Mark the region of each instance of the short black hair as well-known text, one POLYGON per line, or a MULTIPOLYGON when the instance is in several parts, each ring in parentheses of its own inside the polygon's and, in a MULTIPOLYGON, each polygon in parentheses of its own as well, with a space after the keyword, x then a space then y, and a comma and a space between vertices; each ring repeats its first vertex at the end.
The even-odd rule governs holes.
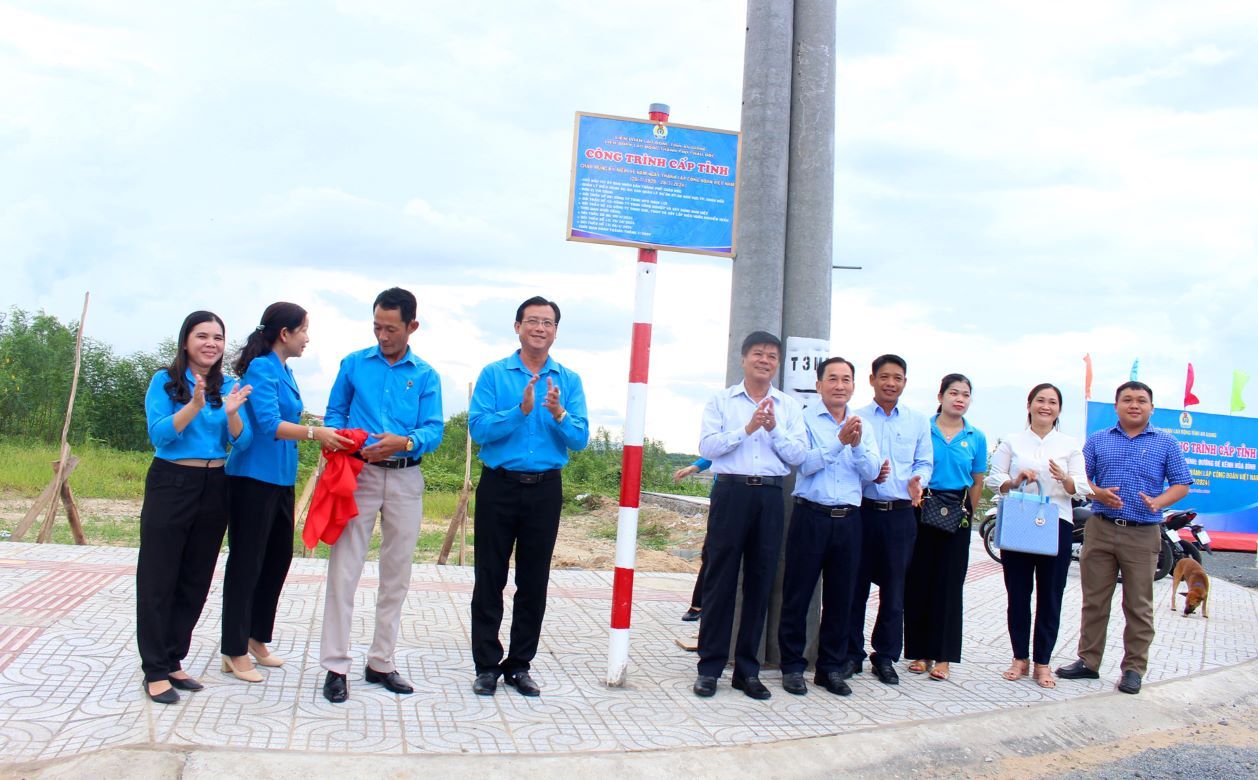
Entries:
POLYGON ((818 364, 816 372, 818 381, 823 380, 826 369, 830 365, 839 362, 846 364, 850 369, 854 379, 856 374, 856 368, 852 362, 841 357, 833 356, 825 359, 818 364))
POLYGON ((524 301, 518 308, 515 317, 515 323, 522 323, 525 309, 532 306, 547 306, 551 307, 554 313, 554 321, 557 326, 560 321, 560 310, 557 304, 540 296, 534 296, 524 301))
POLYGON ((780 354, 782 345, 780 339, 767 331, 754 331, 747 335, 742 344, 741 349, 741 355, 745 357, 752 347, 759 345, 767 345, 772 346, 778 349, 780 354))
POLYGON ((877 374, 882 367, 889 363, 897 365, 907 374, 907 364, 903 358, 894 354, 885 354, 873 359, 871 374, 877 374))
POLYGON ((1151 404, 1153 401, 1153 391, 1149 386, 1141 382, 1132 380, 1124 383, 1119 386, 1115 393, 1115 403, 1117 403, 1121 394, 1125 390, 1131 390, 1144 391, 1148 396, 1151 404))
POLYGON ((408 325, 415 320, 417 310, 417 301, 414 295, 406 290, 398 287, 394 287, 385 290, 378 295, 373 304, 373 313, 376 307, 388 310, 398 310, 404 325, 408 325))

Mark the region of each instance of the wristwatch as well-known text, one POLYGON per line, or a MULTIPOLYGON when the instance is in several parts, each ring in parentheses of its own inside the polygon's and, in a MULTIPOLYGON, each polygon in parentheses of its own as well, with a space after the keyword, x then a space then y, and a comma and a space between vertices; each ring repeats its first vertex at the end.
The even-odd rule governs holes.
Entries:
POLYGON ((414 449, 414 441, 412 437, 408 436, 407 435, 406 440, 405 451, 409 452, 414 449))
POLYGON ((307 439, 312 441, 315 437, 314 432, 314 426, 307 426, 307 439))

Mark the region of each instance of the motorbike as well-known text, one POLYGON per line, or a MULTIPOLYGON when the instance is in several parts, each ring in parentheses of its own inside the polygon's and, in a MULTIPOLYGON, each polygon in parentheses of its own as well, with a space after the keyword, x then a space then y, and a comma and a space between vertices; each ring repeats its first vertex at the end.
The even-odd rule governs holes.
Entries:
MULTIPOLYGON (((1155 581, 1166 577, 1180 560, 1190 557, 1200 563, 1202 551, 1212 555, 1210 535, 1201 524, 1193 522, 1198 514, 1193 510, 1168 510, 1163 511, 1161 546, 1155 573, 1155 581), (1185 532, 1190 538, 1184 538, 1185 532)), ((1072 508, 1072 524, 1071 559, 1077 562, 1081 555, 1087 521, 1093 513, 1085 504, 1072 508)), ((986 551, 993 560, 1000 562, 1000 552, 995 539, 997 509, 993 506, 985 514, 979 530, 986 551)))

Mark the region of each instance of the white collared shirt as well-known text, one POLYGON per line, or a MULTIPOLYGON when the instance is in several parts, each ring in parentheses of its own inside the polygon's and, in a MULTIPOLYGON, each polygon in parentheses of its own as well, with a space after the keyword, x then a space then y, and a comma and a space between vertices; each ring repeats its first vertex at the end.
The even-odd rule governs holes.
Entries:
POLYGON ((767 476, 787 476, 793 466, 801 462, 808 446, 801 408, 797 401, 771 386, 768 393, 772 399, 776 423, 771 432, 761 428, 748 436, 745 429, 758 405, 747 393, 743 382, 715 393, 705 406, 701 427, 699 454, 712 462, 711 471, 716 474, 733 474, 767 476))
POLYGON ((1049 497, 1059 507, 1059 518, 1069 521, 1072 515, 1071 498, 1090 495, 1082 450, 1075 439, 1054 429, 1042 439, 1028 427, 1017 433, 1009 435, 1002 440, 991 457, 985 484, 998 494, 1001 485, 1023 470, 1031 469, 1036 471, 1049 497), (1051 458, 1074 479, 1076 491, 1073 495, 1066 492, 1062 483, 1052 478, 1048 463, 1051 458))

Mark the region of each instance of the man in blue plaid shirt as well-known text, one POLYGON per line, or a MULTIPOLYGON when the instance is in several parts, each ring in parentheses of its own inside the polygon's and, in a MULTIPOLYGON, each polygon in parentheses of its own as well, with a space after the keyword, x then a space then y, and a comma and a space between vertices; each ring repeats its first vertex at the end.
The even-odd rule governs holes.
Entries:
POLYGON ((1111 600, 1119 573, 1122 577, 1124 614, 1126 621, 1120 692, 1138 694, 1147 666, 1149 648, 1154 636, 1153 613, 1153 582, 1161 541, 1161 511, 1185 497, 1193 481, 1177 441, 1170 435, 1148 425, 1153 411, 1153 391, 1141 382, 1131 381, 1119 386, 1116 392, 1117 425, 1090 435, 1083 449, 1087 476, 1093 491, 1092 516, 1088 521, 1081 560, 1082 611, 1078 661, 1057 669, 1058 676, 1068 679, 1097 678, 1106 640, 1111 600))

